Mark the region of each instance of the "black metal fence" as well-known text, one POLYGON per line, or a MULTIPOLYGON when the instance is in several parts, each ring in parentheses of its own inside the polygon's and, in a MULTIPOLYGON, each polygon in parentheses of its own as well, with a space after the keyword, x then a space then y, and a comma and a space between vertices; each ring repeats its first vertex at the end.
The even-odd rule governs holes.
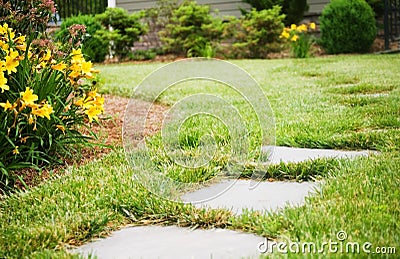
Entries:
POLYGON ((57 5, 57 9, 58 17, 59 19, 63 19, 68 17, 77 15, 82 14, 96 14, 104 12, 107 7, 109 1, 105 0, 54 0, 57 5))
POLYGON ((393 41, 399 41, 400 39, 400 0, 384 0, 385 6, 384 22, 385 38, 385 48, 386 50, 390 49, 390 42, 393 41))

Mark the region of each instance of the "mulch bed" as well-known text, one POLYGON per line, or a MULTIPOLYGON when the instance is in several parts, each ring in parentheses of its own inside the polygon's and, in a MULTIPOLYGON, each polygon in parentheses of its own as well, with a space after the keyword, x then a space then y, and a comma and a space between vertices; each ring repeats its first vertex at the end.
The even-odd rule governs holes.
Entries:
MULTIPOLYGON (((102 145, 96 145, 92 148, 84 148, 76 154, 78 159, 66 159, 63 165, 47 167, 39 172, 29 168, 17 171, 15 174, 20 176, 24 182, 17 180, 16 183, 17 188, 22 189, 30 188, 39 184, 55 175, 59 176, 64 174, 66 167, 72 165, 83 165, 95 159, 99 159, 113 150, 113 148, 122 146, 122 130, 124 122, 125 110, 130 99, 111 95, 103 95, 105 100, 104 107, 104 113, 100 119, 100 124, 93 124, 92 131, 97 134, 98 138, 95 142, 102 145)), ((133 100, 129 105, 131 113, 134 111, 138 114, 147 114, 146 126, 144 130, 144 136, 152 135, 161 129, 161 124, 164 115, 168 108, 159 104, 154 104, 149 113, 147 110, 149 104, 141 100, 133 100)))

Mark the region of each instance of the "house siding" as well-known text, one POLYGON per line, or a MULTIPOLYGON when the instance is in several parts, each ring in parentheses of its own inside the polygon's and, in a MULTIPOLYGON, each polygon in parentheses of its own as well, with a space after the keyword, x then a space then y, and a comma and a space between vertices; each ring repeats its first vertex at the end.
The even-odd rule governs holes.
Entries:
POLYGON ((321 13, 323 9, 330 1, 331 0, 308 0, 307 2, 309 6, 309 10, 308 10, 307 14, 321 14, 321 13))
MULTIPOLYGON (((205 4, 210 5, 212 10, 218 10, 218 14, 221 16, 231 15, 236 16, 241 16, 240 8, 247 10, 251 8, 249 5, 244 3, 240 0, 196 0, 200 4, 205 4)), ((139 11, 145 9, 151 8, 156 6, 156 0, 116 0, 116 6, 126 9, 130 13, 139 11)), ((321 13, 326 4, 330 2, 330 0, 308 0, 309 9, 307 13, 312 15, 321 13)))
MULTIPOLYGON (((236 16, 241 16, 240 8, 248 10, 251 8, 250 5, 244 3, 240 0, 197 0, 197 3, 202 4, 210 5, 212 10, 218 10, 218 15, 223 16, 231 15, 236 16)), ((126 9, 130 13, 154 7, 156 6, 156 0, 116 0, 116 6, 126 9)))

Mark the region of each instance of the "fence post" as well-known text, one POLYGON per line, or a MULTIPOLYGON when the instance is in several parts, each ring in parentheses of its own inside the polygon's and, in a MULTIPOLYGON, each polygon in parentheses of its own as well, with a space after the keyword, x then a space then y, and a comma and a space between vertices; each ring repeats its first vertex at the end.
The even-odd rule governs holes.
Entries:
POLYGON ((384 0, 384 30, 385 46, 385 50, 389 50, 390 46, 389 47, 390 39, 389 22, 389 0, 384 0))
POLYGON ((115 6, 116 8, 116 0, 108 0, 108 7, 114 8, 115 6))

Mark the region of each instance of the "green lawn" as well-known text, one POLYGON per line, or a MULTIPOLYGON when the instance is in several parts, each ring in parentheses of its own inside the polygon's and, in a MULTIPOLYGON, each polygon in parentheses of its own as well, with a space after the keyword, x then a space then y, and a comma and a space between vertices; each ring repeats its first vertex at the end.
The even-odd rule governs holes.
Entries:
MULTIPOLYGON (((283 164, 267 168, 266 178, 305 180, 323 178, 325 182, 323 189, 316 195, 308 199, 306 204, 298 208, 286 208, 276 213, 246 212, 237 218, 225 210, 200 210, 190 206, 159 199, 132 180, 133 170, 126 161, 122 149, 118 148, 100 161, 94 161, 84 166, 68 168, 66 175, 47 182, 28 191, 7 197, 0 201, 0 257, 18 258, 71 257, 65 250, 70 245, 76 245, 98 236, 103 235, 123 224, 174 224, 182 226, 215 227, 243 230, 279 240, 288 238, 292 241, 313 242, 336 240, 336 233, 343 229, 348 235, 347 242, 371 242, 373 247, 396 247, 398 256, 400 240, 398 233, 400 218, 400 84, 398 79, 400 70, 400 55, 364 55, 360 56, 340 56, 295 60, 240 60, 231 62, 248 71, 261 86, 268 98, 275 114, 276 126, 276 143, 280 145, 316 148, 330 148, 354 150, 363 149, 377 150, 381 152, 369 158, 360 158, 352 161, 323 159, 296 164, 283 164)), ((159 169, 173 178, 189 182, 209 179, 227 164, 227 159, 224 155, 230 139, 222 125, 215 124, 214 135, 218 137, 218 150, 214 160, 203 169, 182 170, 171 162, 170 158, 159 153, 161 136, 157 135, 148 140, 151 159, 159 169)), ((130 97, 135 86, 147 75, 164 64, 157 64, 100 66, 101 73, 100 88, 102 92, 130 97)), ((186 95, 201 92, 208 92, 225 98, 245 112, 247 106, 230 89, 209 84, 197 84, 192 86, 180 85, 162 95, 159 101, 170 104, 186 95)), ((212 122, 208 118, 187 122, 196 124, 196 129, 185 127, 179 144, 194 158, 198 155, 199 139, 212 122)), ((241 177, 247 177, 252 174, 254 168, 248 166, 241 177)), ((251 119, 253 115, 249 113, 245 118, 251 119)), ((344 254, 329 254, 340 257, 344 254)))

